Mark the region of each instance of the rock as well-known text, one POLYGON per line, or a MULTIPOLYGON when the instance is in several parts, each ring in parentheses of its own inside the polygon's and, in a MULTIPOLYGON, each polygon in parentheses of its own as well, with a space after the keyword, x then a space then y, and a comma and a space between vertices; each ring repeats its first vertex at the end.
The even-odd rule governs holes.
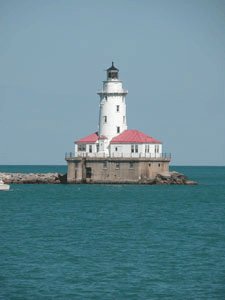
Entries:
MULTIPOLYGON (((151 181, 148 179, 147 178, 148 184, 167 185, 197 185, 197 183, 192 181, 187 180, 187 177, 183 174, 182 174, 175 171, 171 172, 164 172, 156 175, 151 181)), ((143 184, 144 183, 143 180, 139 183, 143 184)))
POLYGON ((17 184, 21 183, 26 184, 54 184, 67 183, 67 174, 51 173, 43 173, 37 174, 31 173, 27 174, 19 173, 0 173, 0 178, 2 178, 4 182, 8 184, 13 183, 17 184))
POLYGON ((186 180, 185 184, 188 185, 198 185, 198 183, 193 181, 186 180))

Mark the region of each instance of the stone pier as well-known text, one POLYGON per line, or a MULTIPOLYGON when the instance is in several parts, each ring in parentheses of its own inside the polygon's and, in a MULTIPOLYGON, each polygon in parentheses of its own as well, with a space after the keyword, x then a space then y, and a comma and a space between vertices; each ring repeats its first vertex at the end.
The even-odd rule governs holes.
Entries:
POLYGON ((51 173, 0 173, 0 177, 5 182, 3 183, 12 184, 18 184, 22 183, 27 184, 58 184, 67 183, 67 174, 51 173))

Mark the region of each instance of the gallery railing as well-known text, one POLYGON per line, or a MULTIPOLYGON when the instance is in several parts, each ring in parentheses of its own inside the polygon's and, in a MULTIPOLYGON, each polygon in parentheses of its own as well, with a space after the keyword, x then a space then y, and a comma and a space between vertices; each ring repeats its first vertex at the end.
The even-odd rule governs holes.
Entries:
POLYGON ((66 152, 65 155, 65 159, 67 159, 71 158, 71 159, 75 157, 75 153, 71 152, 66 152))
POLYGON ((95 153, 83 152, 79 152, 75 154, 74 152, 70 152, 65 154, 65 159, 71 159, 77 157, 90 157, 108 158, 106 157, 113 158, 171 158, 171 153, 129 153, 120 153, 114 152, 107 155, 104 153, 95 153))

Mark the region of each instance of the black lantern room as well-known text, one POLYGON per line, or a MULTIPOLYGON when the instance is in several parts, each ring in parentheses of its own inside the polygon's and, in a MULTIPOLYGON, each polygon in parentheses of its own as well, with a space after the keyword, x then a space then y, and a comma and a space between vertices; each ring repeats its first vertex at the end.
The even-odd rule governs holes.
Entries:
POLYGON ((107 69, 107 79, 118 79, 118 75, 119 69, 118 70, 115 66, 114 68, 114 64, 112 61, 112 65, 111 67, 107 69))

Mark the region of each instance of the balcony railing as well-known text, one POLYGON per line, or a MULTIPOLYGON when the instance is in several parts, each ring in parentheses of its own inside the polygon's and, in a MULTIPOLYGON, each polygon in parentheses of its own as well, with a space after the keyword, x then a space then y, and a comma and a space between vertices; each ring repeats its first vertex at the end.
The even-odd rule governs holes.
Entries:
POLYGON ((104 153, 98 153, 80 152, 76 153, 70 152, 65 154, 65 159, 72 159, 76 157, 80 157, 103 158, 171 158, 171 153, 129 153, 120 153, 114 152, 107 155, 104 153))
POLYGON ((72 158, 70 159, 75 158, 75 153, 73 152, 66 152, 65 155, 65 159, 67 159, 72 158))
POLYGON ((108 96, 115 95, 123 95, 128 94, 128 90, 126 90, 115 92, 117 91, 111 92, 106 91, 102 90, 104 91, 97 91, 97 94, 100 95, 110 95, 108 96))

